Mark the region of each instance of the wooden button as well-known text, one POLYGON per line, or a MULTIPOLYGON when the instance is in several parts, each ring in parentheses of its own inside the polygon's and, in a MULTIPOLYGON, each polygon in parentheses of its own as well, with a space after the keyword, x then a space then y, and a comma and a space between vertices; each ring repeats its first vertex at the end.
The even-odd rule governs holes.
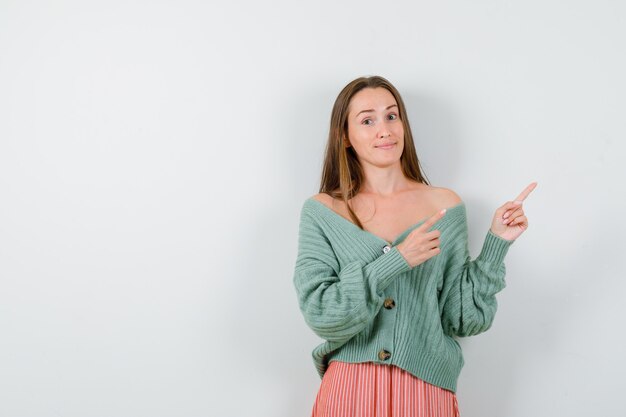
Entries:
POLYGON ((389 351, 385 350, 381 350, 378 354, 378 358, 383 361, 387 360, 390 358, 391 354, 389 351))
POLYGON ((393 299, 389 297, 384 300, 384 308, 389 309, 391 309, 395 307, 395 302, 393 299))

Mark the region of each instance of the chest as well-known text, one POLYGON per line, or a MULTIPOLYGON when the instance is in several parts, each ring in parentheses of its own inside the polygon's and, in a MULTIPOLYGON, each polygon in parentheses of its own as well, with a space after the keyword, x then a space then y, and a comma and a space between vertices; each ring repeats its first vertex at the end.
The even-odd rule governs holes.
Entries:
MULTIPOLYGON (((355 206, 355 212, 362 223, 364 229, 368 232, 388 242, 393 242, 403 233, 411 227, 425 220, 436 213, 438 209, 436 205, 428 201, 398 201, 394 202, 366 202, 355 206)), ((344 218, 349 219, 349 214, 345 208, 341 214, 344 218)))

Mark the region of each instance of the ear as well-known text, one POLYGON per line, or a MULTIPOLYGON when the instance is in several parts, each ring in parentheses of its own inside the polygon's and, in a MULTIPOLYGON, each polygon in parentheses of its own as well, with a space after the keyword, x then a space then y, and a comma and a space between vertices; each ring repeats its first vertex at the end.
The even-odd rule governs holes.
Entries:
POLYGON ((346 148, 348 148, 352 145, 351 144, 348 138, 346 137, 348 136, 344 136, 343 140, 344 144, 345 149, 346 148))

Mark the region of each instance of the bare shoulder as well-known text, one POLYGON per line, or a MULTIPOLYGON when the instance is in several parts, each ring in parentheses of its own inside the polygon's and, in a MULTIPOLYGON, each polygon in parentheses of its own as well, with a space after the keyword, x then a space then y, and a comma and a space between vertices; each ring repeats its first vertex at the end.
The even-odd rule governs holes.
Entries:
POLYGON ((321 202, 327 202, 333 198, 328 195, 329 194, 323 193, 317 193, 319 194, 315 194, 310 197, 311 198, 315 199, 321 202))
POLYGON ((333 204, 335 200, 329 195, 325 193, 319 193, 309 197, 316 200, 320 202, 330 208, 332 208, 334 204, 333 204))
POLYGON ((459 204, 463 201, 459 195, 451 189, 443 187, 433 187, 434 195, 435 195, 439 205, 443 207, 450 207, 455 206, 459 204))

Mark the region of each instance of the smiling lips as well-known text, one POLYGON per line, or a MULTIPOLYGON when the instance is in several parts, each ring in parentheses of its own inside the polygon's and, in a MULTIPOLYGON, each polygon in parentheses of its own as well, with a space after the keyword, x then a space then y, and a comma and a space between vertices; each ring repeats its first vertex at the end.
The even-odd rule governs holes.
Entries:
POLYGON ((376 148, 383 149, 391 149, 395 144, 395 142, 390 142, 392 143, 387 143, 382 145, 376 146, 376 148))

